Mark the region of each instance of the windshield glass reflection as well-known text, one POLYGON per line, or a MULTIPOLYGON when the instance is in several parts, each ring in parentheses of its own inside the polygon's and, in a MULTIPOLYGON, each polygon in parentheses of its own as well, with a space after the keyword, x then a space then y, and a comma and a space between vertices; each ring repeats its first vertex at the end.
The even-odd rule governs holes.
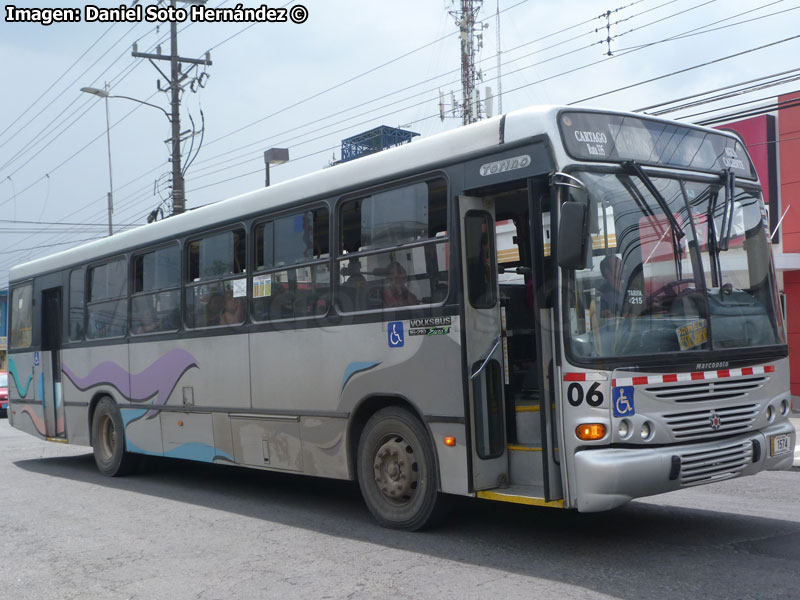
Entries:
POLYGON ((581 172, 576 174, 588 187, 590 202, 592 253, 585 270, 570 272, 567 303, 572 353, 584 358, 647 355, 668 352, 682 353, 707 350, 761 347, 785 343, 782 323, 776 302, 777 294, 761 203, 757 195, 737 187, 727 201, 722 182, 709 184, 652 176, 647 184, 634 174, 581 172), (648 190, 648 185, 662 197, 657 199, 648 190))

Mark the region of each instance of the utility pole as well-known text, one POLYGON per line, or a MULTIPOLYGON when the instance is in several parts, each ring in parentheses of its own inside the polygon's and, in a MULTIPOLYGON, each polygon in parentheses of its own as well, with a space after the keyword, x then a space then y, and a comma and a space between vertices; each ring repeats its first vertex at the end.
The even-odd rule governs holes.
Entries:
MULTIPOLYGON (((206 53, 205 59, 186 58, 178 56, 177 33, 177 22, 173 21, 170 25, 170 39, 171 47, 169 56, 162 55, 159 47, 156 54, 138 52, 134 43, 132 56, 148 59, 167 81, 168 85, 167 89, 171 91, 171 137, 169 141, 171 145, 172 179, 172 214, 179 214, 185 211, 185 188, 181 163, 180 95, 182 84, 187 78, 190 71, 197 65, 211 65, 210 53, 206 53), (163 61, 170 60, 170 75, 168 76, 160 69, 155 61, 163 61), (189 68, 182 72, 182 64, 188 64, 189 68)), ((204 4, 207 0, 179 0, 189 4, 204 4)), ((171 6, 174 10, 178 0, 170 0, 171 6)))

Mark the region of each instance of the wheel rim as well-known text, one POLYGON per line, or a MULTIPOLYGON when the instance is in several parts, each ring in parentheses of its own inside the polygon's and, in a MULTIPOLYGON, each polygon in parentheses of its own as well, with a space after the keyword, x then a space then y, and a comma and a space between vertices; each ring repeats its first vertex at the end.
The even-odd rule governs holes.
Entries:
POLYGON ((116 445, 116 430, 113 421, 108 415, 104 415, 101 419, 98 430, 98 445, 102 459, 109 462, 112 459, 116 445))
POLYGON ((384 438, 379 445, 375 454, 373 466, 375 483, 385 498, 393 504, 404 505, 412 501, 416 493, 419 482, 419 470, 413 448, 402 436, 392 435, 384 438))

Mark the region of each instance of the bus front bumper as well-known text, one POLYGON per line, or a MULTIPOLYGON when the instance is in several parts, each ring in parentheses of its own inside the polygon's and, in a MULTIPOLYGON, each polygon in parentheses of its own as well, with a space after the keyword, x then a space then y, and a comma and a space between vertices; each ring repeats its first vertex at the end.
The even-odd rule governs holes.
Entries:
POLYGON ((581 512, 594 512, 612 509, 633 499, 756 473, 766 470, 785 470, 792 467, 797 432, 788 420, 759 431, 715 441, 648 448, 611 448, 583 449, 575 453, 576 496, 571 504, 581 512), (777 450, 772 450, 776 440, 784 442, 777 450), (786 439, 789 435, 788 451, 784 450, 786 439))

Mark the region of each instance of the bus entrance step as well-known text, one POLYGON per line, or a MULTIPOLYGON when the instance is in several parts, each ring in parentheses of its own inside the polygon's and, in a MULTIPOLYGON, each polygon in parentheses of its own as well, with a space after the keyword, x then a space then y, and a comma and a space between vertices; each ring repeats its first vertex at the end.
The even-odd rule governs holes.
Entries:
POLYGON ((522 444, 529 444, 536 445, 540 444, 541 438, 541 414, 538 402, 534 404, 530 403, 519 403, 515 406, 516 416, 516 431, 517 441, 522 444))
POLYGON ((542 447, 530 444, 515 444, 507 446, 509 461, 509 480, 512 485, 543 485, 543 462, 542 447))
POLYGON ((476 495, 480 498, 490 500, 537 506, 543 506, 559 508, 564 508, 564 503, 563 499, 545 499, 543 486, 512 485, 508 487, 500 489, 478 491, 476 495))

